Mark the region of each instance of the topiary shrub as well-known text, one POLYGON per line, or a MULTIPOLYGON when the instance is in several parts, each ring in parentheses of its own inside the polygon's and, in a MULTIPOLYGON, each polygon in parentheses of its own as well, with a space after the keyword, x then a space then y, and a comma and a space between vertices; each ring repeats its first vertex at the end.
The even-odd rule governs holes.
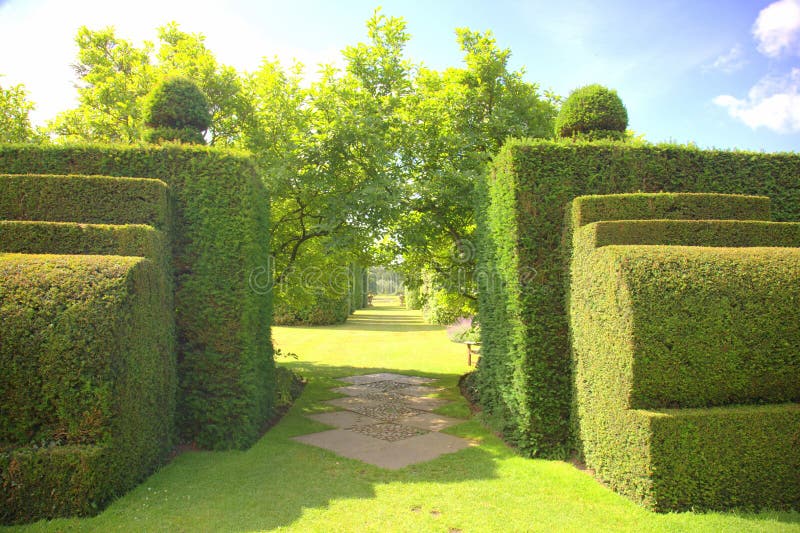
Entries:
POLYGON ((0 322, 3 331, 0 346, 0 388, 3 398, 0 419, 0 524, 75 514, 95 514, 110 500, 136 484, 159 465, 173 444, 173 421, 176 383, 170 295, 166 291, 161 268, 149 259, 121 256, 0 254, 0 322))
POLYGON ((175 141, 193 144, 205 144, 203 135, 211 123, 211 115, 207 98, 192 80, 182 77, 171 77, 156 86, 150 95, 145 109, 145 123, 149 130, 146 137, 149 142, 158 143, 164 141, 175 141))
MULTIPOLYGON (((697 191, 761 195, 771 197, 771 218, 778 221, 800 220, 800 157, 796 154, 772 154, 703 150, 681 145, 637 146, 612 141, 566 142, 512 140, 506 143, 492 164, 489 176, 479 182, 478 230, 480 235, 478 279, 482 347, 475 382, 480 388, 480 402, 486 417, 496 421, 495 428, 528 455, 563 458, 570 452, 569 434, 571 394, 569 329, 565 306, 572 238, 562 236, 567 207, 576 196, 644 191, 697 191)), ((735 218, 767 218, 768 211, 756 200, 750 208, 740 205, 735 218)), ((673 207, 667 204, 663 211, 654 211, 661 218, 669 218, 673 207)), ((631 215, 641 219, 643 213, 630 211, 631 215)), ((730 209, 720 214, 729 218, 730 209)), ((680 209, 680 218, 689 218, 680 209)))
POLYGON ((593 84, 579 88, 573 91, 562 106, 560 111, 556 118, 556 134, 561 137, 573 137, 580 136, 592 139, 607 138, 622 139, 628 124, 628 117, 626 109, 616 91, 607 88, 597 84, 593 84))
MULTIPOLYGON (((273 412, 275 394, 270 330, 272 302, 269 265, 269 204, 266 190, 251 159, 244 154, 195 146, 140 147, 89 145, 51 146, 0 146, 0 173, 76 174, 91 175, 82 177, 0 176, 0 218, 107 224, 150 224, 171 234, 172 266, 175 277, 175 319, 178 341, 178 382, 177 423, 181 439, 201 447, 216 449, 242 448, 252 444, 273 412), (157 177, 164 182, 154 179, 119 179, 123 176, 157 177), (163 213, 168 203, 174 208, 168 221, 163 213), (80 209, 78 218, 70 209, 80 209), (17 180, 9 187, 6 180, 17 180)), ((21 237, 23 230, 43 241, 69 237, 85 252, 106 253, 108 232, 101 228, 86 228, 84 237, 72 226, 21 228, 10 230, 21 237)), ((132 239, 145 236, 135 232, 122 232, 132 239)))

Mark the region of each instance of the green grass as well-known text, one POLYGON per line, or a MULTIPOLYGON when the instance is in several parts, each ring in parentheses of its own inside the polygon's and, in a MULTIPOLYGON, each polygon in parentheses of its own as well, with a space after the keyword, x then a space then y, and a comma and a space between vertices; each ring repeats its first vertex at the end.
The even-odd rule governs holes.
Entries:
POLYGON ((292 436, 319 431, 327 427, 302 416, 326 409, 317 402, 336 396, 326 389, 341 384, 335 378, 361 373, 392 371, 434 377, 448 389, 442 395, 458 402, 440 411, 452 416, 468 417, 468 408, 456 391, 457 377, 467 371, 465 347, 449 343, 442 327, 424 326, 416 312, 388 306, 392 300, 377 299, 378 307, 362 311, 344 325, 312 328, 274 328, 276 346, 300 357, 281 361, 309 379, 305 392, 286 417, 253 447, 245 452, 187 452, 94 518, 46 521, 17 529, 24 531, 347 531, 479 532, 502 531, 800 531, 800 513, 722 514, 656 514, 647 511, 597 483, 592 477, 563 462, 526 459, 518 456, 473 419, 447 431, 474 440, 478 445, 441 458, 397 471, 388 471, 289 440, 292 436))

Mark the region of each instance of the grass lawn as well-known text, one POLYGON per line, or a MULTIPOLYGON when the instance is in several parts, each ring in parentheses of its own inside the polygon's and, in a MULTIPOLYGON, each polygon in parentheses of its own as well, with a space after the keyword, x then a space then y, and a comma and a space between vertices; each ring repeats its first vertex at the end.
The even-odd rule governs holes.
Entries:
POLYGON ((302 415, 327 410, 317 402, 337 396, 326 389, 340 384, 336 377, 383 371, 406 373, 436 378, 456 403, 438 410, 450 416, 469 418, 469 410, 456 391, 457 378, 467 371, 465 347, 450 343, 441 327, 423 325, 418 313, 392 307, 392 299, 377 299, 375 308, 359 312, 344 325, 313 328, 273 328, 277 347, 299 355, 299 360, 281 360, 309 379, 305 392, 286 417, 250 449, 242 452, 186 452, 95 518, 42 522, 17 529, 23 531, 257 531, 267 530, 345 532, 429 531, 438 532, 575 531, 800 531, 800 513, 724 514, 654 514, 619 496, 565 462, 522 459, 475 421, 466 421, 445 431, 474 440, 480 445, 393 472, 333 455, 327 451, 293 442, 289 437, 327 429, 302 415))

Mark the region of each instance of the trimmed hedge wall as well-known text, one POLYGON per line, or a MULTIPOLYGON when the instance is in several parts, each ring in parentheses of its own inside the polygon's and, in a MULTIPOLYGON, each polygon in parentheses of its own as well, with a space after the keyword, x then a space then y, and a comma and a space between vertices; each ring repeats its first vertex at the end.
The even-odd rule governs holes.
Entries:
POLYGON ((726 247, 800 247, 800 223, 726 220, 637 220, 633 221, 610 221, 598 222, 585 226, 582 231, 591 228, 591 246, 598 247, 616 244, 637 245, 659 244, 664 245, 726 247))
MULTIPOLYGON (((175 307, 178 341, 178 366, 179 382, 178 425, 182 438, 211 449, 242 448, 254 443, 274 406, 274 367, 270 337, 271 293, 264 277, 269 275, 269 210, 266 190, 251 159, 245 155, 203 147, 169 146, 129 147, 89 145, 35 146, 0 146, 0 172, 11 174, 80 174, 100 176, 81 183, 91 183, 88 194, 67 211, 95 202, 94 186, 114 192, 126 183, 103 176, 157 178, 167 183, 171 191, 173 264, 175 276, 175 307)), ((37 214, 60 210, 66 196, 38 197, 37 214)), ((33 189, 42 184, 41 178, 13 178, 33 189)), ((164 224, 150 217, 146 220, 126 219, 122 223, 145 222, 160 227, 164 224)), ((126 209, 126 201, 117 199, 115 209, 126 209)), ((105 219, 93 220, 84 218, 83 222, 117 222, 105 219)), ((155 188, 167 189, 153 180, 155 188)), ((30 211, 18 214, 30 218, 30 211)), ((86 205, 80 213, 88 213, 86 205)))
POLYGON ((166 266, 171 265, 168 242, 165 233, 146 225, 115 225, 48 222, 14 221, 0 220, 0 252, 39 254, 81 254, 104 255, 135 256, 147 257, 166 266))
POLYGON ((734 507, 797 507, 800 503, 797 478, 800 407, 796 403, 745 408, 670 410, 655 414, 634 410, 670 407, 701 407, 800 401, 800 248, 716 248, 660 246, 606 246, 593 251, 580 243, 593 225, 578 230, 573 275, 571 315, 576 391, 576 419, 587 465, 614 488, 656 510, 723 509, 734 507))
POLYGON ((571 207, 572 224, 576 227, 599 221, 636 220, 756 220, 766 221, 770 220, 770 198, 762 196, 752 196, 732 194, 685 193, 673 194, 669 193, 649 194, 635 193, 631 194, 616 194, 581 196, 573 201, 571 207))
POLYGON ((477 187, 481 198, 478 212, 479 254, 479 304, 482 333, 482 355, 475 380, 483 407, 509 441, 531 456, 565 458, 569 451, 569 415, 571 402, 569 334, 565 304, 565 263, 571 246, 564 244, 565 207, 578 195, 643 192, 709 192, 747 194, 771 197, 772 218, 779 221, 800 220, 800 156, 795 154, 771 154, 702 150, 679 146, 635 146, 611 142, 565 142, 514 140, 507 142, 493 162, 487 179, 477 187))
MULTIPOLYGON (((109 224, 145 224, 164 230, 168 221, 167 186, 158 179, 111 178, 106 176, 52 175, 0 175, 0 219, 9 220, 50 221, 109 224)), ((21 174, 28 172, 35 167, 29 166, 27 172, 22 164, 10 166, 4 165, 0 168, 1 172, 13 172, 19 168, 21 174)))
POLYGON ((160 268, 148 259, 131 257, 0 254, 0 321, 4 325, 0 351, 0 390, 4 391, 0 412, 0 471, 2 486, 1 522, 8 522, 93 512, 116 495, 136 484, 155 468, 173 445, 173 420, 175 397, 175 369, 171 314, 160 268))
POLYGON ((295 301, 289 302, 279 297, 275 302, 274 315, 274 325, 299 326, 311 326, 340 324, 346 321, 351 311, 349 295, 343 296, 330 295, 320 290, 311 295, 309 299, 301 303, 295 301))

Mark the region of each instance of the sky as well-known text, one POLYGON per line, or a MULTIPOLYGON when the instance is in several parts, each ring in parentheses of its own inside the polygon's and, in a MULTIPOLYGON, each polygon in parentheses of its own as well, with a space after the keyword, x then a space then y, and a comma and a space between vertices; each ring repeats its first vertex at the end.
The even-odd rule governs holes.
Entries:
POLYGON ((628 109, 629 127, 650 142, 694 143, 703 148, 738 149, 771 152, 800 151, 800 0, 563 0, 559 1, 519 0, 279 0, 139 0, 132 2, 105 0, 0 0, 0 87, 23 83, 37 107, 31 117, 36 124, 44 124, 59 112, 76 106, 75 76, 70 67, 78 52, 73 39, 82 24, 92 29, 114 26, 117 36, 140 45, 145 39, 155 41, 155 28, 176 20, 183 31, 205 34, 207 44, 220 62, 244 71, 255 70, 263 57, 280 59, 287 65, 297 58, 314 72, 318 63, 340 62, 340 50, 367 39, 365 23, 379 5, 385 15, 405 18, 411 38, 406 51, 411 60, 439 70, 462 65, 462 56, 455 39, 455 27, 492 31, 500 47, 512 50, 511 68, 525 68, 525 79, 563 96, 583 85, 598 83, 616 90, 628 109))

